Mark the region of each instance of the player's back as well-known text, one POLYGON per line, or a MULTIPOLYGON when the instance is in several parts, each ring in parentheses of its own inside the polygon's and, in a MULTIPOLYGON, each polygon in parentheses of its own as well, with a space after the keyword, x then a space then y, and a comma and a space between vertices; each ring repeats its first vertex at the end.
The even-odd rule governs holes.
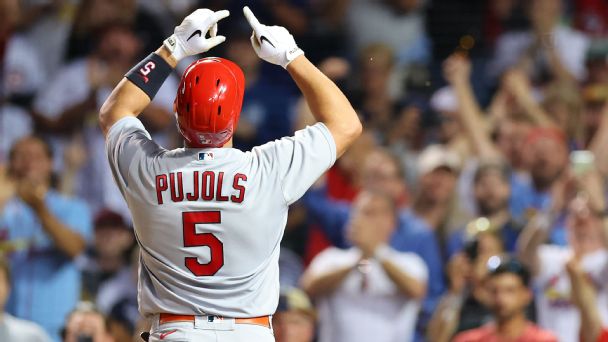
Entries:
POLYGON ((108 154, 115 177, 132 213, 136 236, 141 247, 140 268, 140 309, 144 315, 166 312, 181 314, 212 314, 230 317, 252 317, 273 314, 278 298, 278 268, 279 246, 287 218, 288 205, 298 199, 306 190, 335 160, 335 145, 327 128, 321 123, 301 131, 295 137, 273 142, 247 152, 226 148, 164 150, 150 140, 149 136, 137 118, 119 120, 108 133, 108 154))

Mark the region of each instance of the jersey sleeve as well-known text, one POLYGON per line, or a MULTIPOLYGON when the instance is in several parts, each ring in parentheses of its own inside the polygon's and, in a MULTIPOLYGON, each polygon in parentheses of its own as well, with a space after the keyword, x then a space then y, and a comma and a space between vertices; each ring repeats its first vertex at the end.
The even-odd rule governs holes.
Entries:
POLYGON ((254 148, 253 152, 259 163, 271 170, 273 174, 278 177, 284 199, 288 205, 298 200, 319 177, 333 165, 336 159, 336 147, 334 139, 327 127, 321 122, 298 131, 292 137, 288 137, 254 148))
POLYGON ((106 138, 106 147, 108 158, 113 175, 122 191, 129 186, 129 170, 134 165, 141 165, 150 162, 164 150, 150 139, 152 138, 138 118, 134 117, 125 117, 114 124, 110 129, 106 138))

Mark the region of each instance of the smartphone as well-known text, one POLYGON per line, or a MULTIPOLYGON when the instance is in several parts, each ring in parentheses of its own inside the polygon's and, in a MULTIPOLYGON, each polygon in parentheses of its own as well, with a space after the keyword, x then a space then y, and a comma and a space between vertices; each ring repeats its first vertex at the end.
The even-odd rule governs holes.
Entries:
POLYGON ((576 176, 580 176, 585 174, 592 170, 595 166, 595 157, 593 153, 587 150, 577 150, 570 153, 570 164, 571 168, 576 176))

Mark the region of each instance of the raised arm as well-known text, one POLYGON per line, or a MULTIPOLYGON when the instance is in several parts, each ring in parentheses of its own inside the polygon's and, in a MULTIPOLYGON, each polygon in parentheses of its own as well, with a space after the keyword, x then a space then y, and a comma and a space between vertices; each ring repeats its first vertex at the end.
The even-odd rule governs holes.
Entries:
POLYGON ((276 26, 271 27, 261 24, 249 9, 245 6, 244 13, 253 30, 251 39, 253 47, 259 57, 270 63, 282 66, 288 71, 302 92, 316 120, 324 123, 332 134, 336 145, 337 157, 341 156, 345 151, 361 133, 362 127, 359 118, 346 97, 334 83, 328 78, 305 57, 303 51, 298 48, 292 36, 285 28, 276 26))
POLYGON ((566 269, 570 277, 572 297, 573 301, 580 311, 581 325, 580 331, 581 341, 586 342, 596 342, 601 333, 602 325, 602 320, 597 306, 597 295, 591 282, 590 282, 580 264, 580 257, 575 255, 566 265, 566 269))
POLYGON ((180 60, 185 57, 205 52, 226 40, 224 36, 217 36, 217 22, 230 14, 227 10, 215 12, 207 9, 198 9, 184 19, 182 23, 175 28, 173 35, 165 40, 163 45, 152 54, 142 61, 129 72, 114 89, 101 108, 99 116, 101 128, 105 135, 113 124, 121 119, 129 116, 136 117, 148 106, 151 100, 180 60))
POLYGON ((539 271, 539 264, 540 262, 538 253, 539 247, 547 241, 549 234, 549 230, 554 221, 554 216, 551 214, 537 213, 533 219, 529 222, 520 235, 517 242, 517 258, 523 263, 532 271, 532 274, 537 275, 539 271))
POLYGON ((476 150, 476 154, 482 158, 499 158, 499 153, 490 136, 490 133, 486 118, 484 116, 474 95, 470 81, 471 65, 470 61, 463 56, 455 54, 447 59, 444 63, 444 76, 453 88, 458 100, 459 106, 459 117, 471 145, 476 150))

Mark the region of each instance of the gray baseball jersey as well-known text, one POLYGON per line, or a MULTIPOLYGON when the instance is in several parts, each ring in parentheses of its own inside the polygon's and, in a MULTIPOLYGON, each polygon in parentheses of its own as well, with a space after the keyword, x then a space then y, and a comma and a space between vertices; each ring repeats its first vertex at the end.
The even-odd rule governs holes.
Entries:
POLYGON ((138 118, 126 117, 114 124, 109 131, 106 142, 109 161, 115 179, 131 211, 136 238, 141 248, 138 291, 139 311, 146 317, 158 313, 193 314, 209 314, 230 317, 254 317, 272 314, 277 307, 279 292, 278 263, 280 244, 287 218, 288 206, 301 197, 310 186, 336 161, 336 147, 332 136, 324 124, 319 123, 297 132, 294 136, 271 142, 246 152, 230 148, 215 148, 166 150, 155 143, 138 118))

